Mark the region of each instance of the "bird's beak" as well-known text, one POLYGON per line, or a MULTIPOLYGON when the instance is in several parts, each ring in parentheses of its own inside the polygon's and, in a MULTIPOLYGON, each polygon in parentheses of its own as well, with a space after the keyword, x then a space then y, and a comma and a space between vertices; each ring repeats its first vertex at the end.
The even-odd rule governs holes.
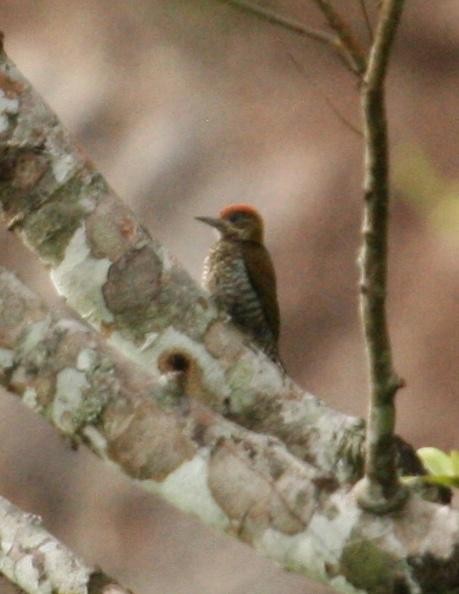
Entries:
POLYGON ((225 221, 219 218, 203 217, 195 217, 195 219, 206 224, 215 228, 219 231, 223 233, 226 228, 226 226, 225 221))

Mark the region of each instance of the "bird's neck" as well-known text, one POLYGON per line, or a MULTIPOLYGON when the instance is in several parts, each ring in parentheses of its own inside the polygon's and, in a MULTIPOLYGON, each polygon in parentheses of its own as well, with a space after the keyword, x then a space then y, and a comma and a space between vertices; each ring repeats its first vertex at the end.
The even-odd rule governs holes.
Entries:
POLYGON ((238 245, 242 247, 245 246, 262 246, 263 242, 257 239, 245 239, 235 236, 224 236, 219 239, 219 242, 225 242, 238 245))

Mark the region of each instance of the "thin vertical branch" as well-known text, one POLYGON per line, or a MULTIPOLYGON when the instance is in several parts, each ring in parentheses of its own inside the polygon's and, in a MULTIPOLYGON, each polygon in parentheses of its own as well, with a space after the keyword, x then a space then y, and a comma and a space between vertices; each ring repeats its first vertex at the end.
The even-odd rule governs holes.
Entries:
POLYGON ((365 478, 359 485, 359 503, 365 508, 377 513, 384 513, 400 506, 405 498, 405 492, 399 483, 396 470, 394 441, 395 409, 394 401, 397 390, 404 384, 393 369, 391 348, 386 317, 387 247, 389 196, 388 180, 389 176, 388 139, 385 103, 384 83, 391 49, 405 0, 384 0, 362 87, 362 109, 364 124, 365 156, 363 246, 361 257, 361 308, 370 372, 370 399, 366 449, 365 478))
MULTIPOLYGON (((356 488, 356 493, 361 506, 376 513, 386 513, 402 505, 406 497, 406 491, 399 482, 396 469, 396 453, 394 441, 395 411, 395 394, 404 383, 393 370, 391 348, 386 316, 387 246, 389 199, 388 179, 389 173, 387 120, 386 122, 384 84, 390 54, 405 0, 382 0, 375 34, 368 58, 357 41, 349 25, 334 8, 330 0, 313 0, 336 35, 331 41, 323 36, 324 32, 311 35, 309 30, 261 7, 247 0, 224 0, 228 3, 252 13, 265 20, 295 32, 329 43, 340 50, 348 65, 362 80, 361 92, 362 114, 364 125, 364 200, 363 245, 361 259, 360 303, 368 357, 370 377, 370 399, 367 432, 365 476, 356 488)), ((360 2, 370 33, 371 27, 364 0, 360 2)))

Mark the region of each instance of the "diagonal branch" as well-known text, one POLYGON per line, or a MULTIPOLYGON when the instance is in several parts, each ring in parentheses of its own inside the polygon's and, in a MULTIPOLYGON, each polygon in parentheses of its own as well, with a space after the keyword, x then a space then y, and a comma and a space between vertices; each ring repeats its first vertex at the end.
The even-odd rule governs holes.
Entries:
POLYGON ((261 6, 257 3, 247 0, 220 0, 234 7, 249 13, 269 23, 318 42, 330 46, 337 52, 339 57, 351 71, 356 72, 356 62, 354 57, 343 44, 339 35, 335 35, 321 30, 309 27, 303 23, 283 16, 278 13, 261 6))
POLYGON ((102 345, 95 334, 74 321, 56 319, 7 273, 1 275, 0 304, 0 380, 61 431, 89 444, 98 455, 110 460, 139 483, 210 524, 237 535, 287 568, 318 577, 340 590, 375 593, 375 583, 387 585, 387 591, 409 592, 412 584, 420 594, 431 592, 430 574, 445 591, 459 580, 459 515, 451 508, 426 502, 414 495, 399 518, 383 519, 361 512, 351 488, 359 469, 363 428, 359 421, 332 410, 285 379, 265 357, 245 344, 242 336, 225 323, 175 259, 145 231, 71 140, 59 121, 4 54, 0 56, 1 113, 0 164, 0 201, 4 218, 50 269, 55 283, 77 311, 87 318, 127 360, 102 345), (371 554, 372 572, 361 571, 359 559, 371 554), (427 529, 420 534, 421 521, 427 529))
POLYGON ((349 485, 340 485, 335 477, 292 455, 278 439, 245 429, 213 412, 190 395, 188 390, 200 380, 193 356, 170 352, 160 361, 161 377, 140 368, 108 348, 97 334, 81 323, 51 314, 37 297, 8 272, 0 269, 0 382, 72 440, 85 443, 103 460, 115 465, 139 486, 163 497, 178 508, 196 515, 205 523, 242 540, 286 568, 323 580, 339 591, 365 594, 407 592, 431 594, 431 575, 435 576, 436 591, 446 591, 459 581, 459 512, 447 506, 436 505, 413 495, 403 514, 387 520, 362 512, 349 485), (364 567, 370 558, 371 572, 364 567))
POLYGON ((353 71, 360 76, 364 74, 366 67, 366 58, 363 50, 355 38, 349 26, 334 8, 329 0, 313 0, 326 19, 330 27, 337 35, 341 43, 341 46, 353 71))
MULTIPOLYGON (((54 284, 75 310, 106 337, 111 344, 148 370, 156 369, 164 353, 174 349, 192 355, 199 367, 199 381, 191 380, 188 393, 217 412, 253 430, 277 436, 297 457, 309 461, 325 472, 334 472, 338 481, 356 480, 362 475, 363 461, 364 425, 362 421, 333 410, 286 378, 264 355, 245 343, 244 337, 223 319, 202 291, 167 250, 150 236, 133 214, 114 193, 81 151, 77 149, 55 115, 31 87, 4 53, 0 58, 0 87, 5 97, 1 121, 4 127, 0 140, 0 204, 4 218, 24 242, 50 269, 54 284)), ((401 468, 408 474, 423 472, 412 448, 405 447, 400 457, 401 468)))
POLYGON ((21 592, 29 594, 48 594, 52 592, 64 592, 100 594, 134 594, 101 571, 87 566, 77 556, 42 527, 40 518, 29 513, 24 512, 0 496, 0 573, 19 587, 21 592))
POLYGON ((365 155, 363 246, 361 258, 361 307, 370 371, 370 400, 366 451, 365 480, 361 485, 361 504, 368 509, 382 513, 395 508, 403 502, 405 494, 399 483, 395 465, 394 436, 395 416, 395 394, 404 385, 393 369, 391 348, 386 316, 387 246, 389 203, 389 168, 387 123, 385 109, 384 83, 391 49, 404 4, 404 0, 385 0, 377 27, 362 90, 362 107, 364 123, 365 155))
POLYGON ((82 152, 76 148, 55 115, 20 74, 12 62, 4 55, 0 57, 0 88, 5 95, 3 118, 4 126, 0 139, 0 206, 5 220, 33 252, 48 266, 55 286, 73 308, 92 325, 103 332, 110 343, 149 370, 156 367, 164 351, 175 348, 192 353, 202 369, 202 383, 206 389, 192 394, 216 411, 254 430, 272 434, 283 440, 299 456, 333 468, 339 459, 339 477, 361 476, 364 426, 361 420, 334 411, 284 377, 260 352, 254 351, 241 334, 227 324, 203 292, 169 252, 150 236, 127 206, 118 198, 82 152), (318 424, 324 425, 318 434, 318 424))

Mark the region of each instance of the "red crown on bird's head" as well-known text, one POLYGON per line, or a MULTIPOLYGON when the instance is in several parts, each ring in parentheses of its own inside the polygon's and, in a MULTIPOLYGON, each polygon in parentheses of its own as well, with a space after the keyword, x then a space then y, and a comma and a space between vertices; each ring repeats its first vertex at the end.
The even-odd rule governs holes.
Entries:
POLYGON ((236 213, 240 213, 252 216, 257 219, 261 221, 261 217, 257 210, 253 207, 247 204, 234 204, 228 206, 221 210, 219 214, 221 219, 227 219, 236 213))

